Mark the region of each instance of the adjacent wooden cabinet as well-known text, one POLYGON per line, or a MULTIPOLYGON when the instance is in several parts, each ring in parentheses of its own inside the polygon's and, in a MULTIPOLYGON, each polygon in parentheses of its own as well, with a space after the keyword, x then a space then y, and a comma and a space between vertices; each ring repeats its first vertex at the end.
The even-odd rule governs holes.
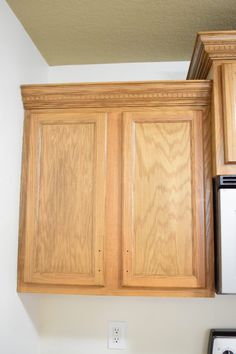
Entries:
POLYGON ((198 296, 212 296, 214 287, 213 276, 212 204, 211 187, 211 131, 209 110, 211 95, 211 83, 207 81, 153 82, 63 85, 31 85, 21 87, 25 111, 25 124, 22 181, 18 276, 18 290, 28 292, 129 295, 198 296))
POLYGON ((194 50, 187 78, 191 80, 196 79, 204 79, 208 78, 213 80, 212 113, 213 170, 214 176, 219 175, 227 175, 236 174, 236 128, 235 120, 236 92, 236 31, 218 31, 213 32, 202 32, 198 33, 194 50))

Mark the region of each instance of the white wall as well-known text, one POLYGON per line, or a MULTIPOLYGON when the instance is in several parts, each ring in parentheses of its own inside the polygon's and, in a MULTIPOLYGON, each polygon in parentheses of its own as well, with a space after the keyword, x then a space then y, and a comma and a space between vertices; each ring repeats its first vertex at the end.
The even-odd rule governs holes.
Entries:
POLYGON ((48 80, 53 83, 68 82, 92 82, 131 81, 154 80, 185 80, 190 62, 163 62, 141 63, 108 64, 94 65, 61 66, 49 67, 48 80))
POLYGON ((41 354, 110 354, 114 353, 129 354, 207 354, 208 329, 213 328, 221 328, 236 327, 236 296, 219 296, 214 299, 193 299, 126 297, 103 297, 59 295, 45 295, 41 300, 41 354), (128 329, 128 349, 120 351, 107 349, 107 326, 108 320, 127 321, 128 329))
MULTIPOLYGON (((213 299, 192 299, 129 297, 107 297, 52 295, 43 295, 41 299, 40 315, 41 319, 41 354, 83 354, 87 353, 100 354, 118 353, 107 349, 107 324, 109 320, 127 321, 128 327, 128 349, 120 352, 126 354, 206 354, 209 328, 236 327, 236 296, 218 296, 213 299)), ((189 62, 172 62, 170 63, 157 63, 94 65, 90 65, 55 67, 50 67, 48 75, 49 82, 80 82, 144 80, 185 79, 189 62)))
POLYGON ((30 294, 19 296, 16 292, 16 279, 17 257, 19 201, 20 185, 21 155, 23 113, 19 85, 23 83, 47 81, 47 65, 13 14, 4 0, 0 0, 0 285, 0 354, 38 354, 38 335, 36 329, 38 318, 38 299, 30 294))

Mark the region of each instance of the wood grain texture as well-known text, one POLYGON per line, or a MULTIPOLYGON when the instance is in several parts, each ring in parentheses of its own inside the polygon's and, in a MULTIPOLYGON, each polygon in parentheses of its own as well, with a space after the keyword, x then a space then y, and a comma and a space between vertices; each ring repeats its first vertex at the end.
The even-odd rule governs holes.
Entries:
MULTIPOLYGON (((125 89, 124 84, 117 84, 112 89, 112 84, 82 85, 84 89, 89 95, 91 100, 84 105, 80 99, 70 97, 75 85, 55 85, 58 96, 53 97, 51 108, 47 109, 47 103, 37 103, 37 99, 30 101, 30 110, 25 113, 25 122, 23 156, 19 245, 18 276, 18 291, 22 292, 109 295, 197 297, 214 296, 213 259, 211 176, 210 114, 207 114, 211 95, 211 83, 196 82, 193 87, 192 82, 169 82, 165 88, 166 83, 143 83, 137 84, 137 91, 134 83, 130 84, 132 88, 125 89), (158 113, 164 119, 161 124, 168 124, 166 112, 171 109, 165 106, 172 106, 171 111, 178 116, 183 114, 191 126, 191 132, 195 131, 198 135, 191 143, 191 151, 195 157, 194 148, 201 156, 201 148, 204 158, 204 193, 200 189, 191 200, 203 206, 203 210, 199 209, 198 215, 204 214, 203 221, 203 227, 205 231, 201 234, 202 224, 198 225, 192 239, 193 243, 201 236, 203 241, 198 244, 192 249, 193 269, 199 282, 195 288, 196 281, 192 278, 185 277, 179 278, 178 287, 172 282, 173 278, 169 277, 170 282, 165 284, 161 283, 154 287, 150 285, 150 278, 140 286, 123 286, 122 281, 123 275, 122 218, 122 177, 123 161, 122 144, 124 137, 122 133, 123 113, 136 114, 137 110, 136 106, 139 106, 139 112, 152 115, 158 113), (24 277, 26 265, 28 208, 33 211, 27 198, 30 180, 32 177, 29 172, 32 157, 31 144, 32 135, 34 135, 34 128, 32 120, 37 116, 46 117, 46 121, 52 119, 55 123, 60 115, 65 121, 65 129, 69 124, 74 124, 79 115, 83 127, 82 117, 107 117, 107 123, 106 138, 99 134, 101 140, 107 141, 106 152, 104 159, 99 159, 99 164, 105 162, 106 169, 105 178, 98 179, 97 185, 103 186, 106 193, 106 203, 105 218, 103 218, 103 206, 97 207, 97 223, 100 219, 99 230, 105 230, 103 241, 103 253, 96 259, 104 266, 101 278, 98 282, 80 274, 67 274, 66 279, 54 277, 42 282, 27 282, 24 277), (158 86, 158 99, 145 98, 146 88, 153 85, 155 91, 158 86), (136 92, 137 96, 130 99, 111 97, 112 91, 117 94, 136 92), (193 255, 199 254, 198 258, 206 264, 201 266, 204 274, 198 272, 198 261, 193 255), (69 103, 65 99, 60 100, 61 95, 69 95, 69 103), (109 92, 109 97, 101 98, 104 91, 109 92), (203 143, 200 149, 197 143, 202 136, 203 143), (95 91, 99 94, 99 98, 91 99, 95 91), (189 122, 189 111, 191 111, 193 120, 189 122), (75 275, 77 279, 77 284, 71 280, 75 275), (67 104, 71 106, 73 101, 73 108, 65 108, 67 104), (119 102, 116 108, 114 102, 119 102), (187 281, 190 287, 185 287, 187 281), (189 91, 191 97, 187 97, 189 91), (202 281, 202 287, 198 286, 202 281), (40 105, 42 109, 37 109, 40 105), (103 281, 104 286, 100 286, 103 281), (182 282, 184 287, 180 287, 182 282)), ((47 91, 47 97, 55 94, 54 85, 43 85, 42 89, 47 91)), ((192 222, 198 217, 193 207, 192 222)), ((195 173, 195 180, 202 177, 202 172, 200 168, 199 177, 195 173)), ((69 269, 71 265, 69 260, 65 265, 69 269)), ((178 124, 186 123, 185 119, 178 124)), ((80 93, 82 87, 78 84, 80 93)), ((72 265, 77 265, 77 259, 72 265)), ((46 141, 50 139, 49 133, 46 141)), ((102 144, 98 144, 102 150, 102 144)), ((31 86, 26 86, 31 90, 31 86)), ((34 86, 36 91, 38 86, 34 86)))
POLYGON ((187 77, 188 80, 199 79, 206 79, 214 61, 227 59, 230 60, 236 60, 236 31, 212 31, 210 32, 199 32, 197 35, 193 52, 187 77))
POLYGON ((166 112, 126 114, 124 118, 124 166, 123 183, 124 187, 123 196, 123 256, 124 260, 123 271, 123 284, 127 286, 192 287, 203 287, 205 283, 204 210, 202 130, 202 119, 192 112, 174 112, 165 110, 166 112))
POLYGON ((236 31, 218 31, 214 32, 204 32, 198 33, 191 61, 187 78, 191 80, 196 79, 203 79, 211 77, 213 82, 212 118, 212 138, 213 160, 213 175, 236 174, 236 165, 235 156, 235 152, 229 151, 235 148, 234 129, 232 125, 233 119, 228 117, 234 115, 235 98, 233 97, 235 90, 233 73, 223 71, 224 65, 234 65, 236 62, 236 31))
POLYGON ((67 84, 61 85, 26 85, 21 87, 23 103, 25 109, 51 109, 58 108, 59 103, 61 108, 87 108, 98 107, 102 108, 115 107, 151 107, 155 107, 163 105, 170 106, 176 105, 181 106, 192 105, 208 105, 211 98, 210 91, 211 83, 208 81, 189 81, 187 86, 185 81, 160 81, 138 82, 114 83, 67 84))
POLYGON ((222 64, 222 80, 223 98, 224 132, 224 136, 225 158, 225 163, 232 163, 236 164, 236 118, 235 114, 236 110, 235 111, 236 101, 236 64, 229 63, 227 64, 222 64))
POLYGON ((211 128, 212 120, 212 113, 210 109, 203 112, 203 143, 204 165, 204 203, 205 225, 205 255, 206 263, 205 267, 206 281, 206 289, 208 289, 208 294, 214 294, 214 234, 213 211, 213 200, 212 177, 212 126, 211 128))
POLYGON ((122 165, 121 160, 122 156, 121 149, 122 149, 121 142, 121 133, 122 113, 118 111, 113 111, 109 113, 108 126, 107 157, 107 194, 106 225, 107 235, 106 260, 105 258, 106 266, 106 292, 119 292, 121 281, 121 226, 121 167, 122 165))
POLYGON ((141 275, 192 275, 192 211, 191 188, 191 146, 190 141, 191 127, 189 122, 160 122, 155 123, 135 123, 134 127, 135 133, 135 154, 134 159, 135 163, 133 195, 134 201, 134 226, 135 240, 134 275, 141 275))
POLYGON ((105 180, 106 116, 97 114, 84 115, 73 113, 60 113, 54 114, 36 114, 31 117, 31 132, 29 149, 30 153, 29 158, 27 200, 26 226, 25 265, 24 278, 26 282, 37 282, 41 283, 103 285, 103 245, 105 234, 105 180))
POLYGON ((226 163, 225 154, 225 148, 224 139, 225 135, 224 118, 223 96, 222 75, 222 66, 225 64, 235 64, 236 61, 222 60, 213 62, 212 68, 214 87, 212 105, 212 136, 213 148, 212 146, 213 154, 213 175, 219 175, 236 174, 236 164, 232 163, 226 163))
POLYGON ((80 123, 80 124, 60 125, 43 124, 41 127, 41 156, 40 177, 38 195, 39 201, 38 218, 37 222, 38 226, 37 238, 35 248, 35 271, 39 273, 75 273, 92 275, 94 270, 93 259, 93 217, 92 219, 93 211, 95 151, 94 143, 95 137, 95 124, 91 123, 89 124, 80 123), (54 220, 53 224, 50 220, 54 220))

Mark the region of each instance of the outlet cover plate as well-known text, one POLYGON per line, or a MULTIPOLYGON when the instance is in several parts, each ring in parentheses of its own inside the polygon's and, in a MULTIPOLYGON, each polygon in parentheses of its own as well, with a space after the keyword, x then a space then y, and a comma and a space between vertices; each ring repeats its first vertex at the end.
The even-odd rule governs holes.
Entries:
POLYGON ((108 349, 125 349, 127 348, 126 337, 127 327, 127 323, 123 321, 109 321, 108 326, 108 349))

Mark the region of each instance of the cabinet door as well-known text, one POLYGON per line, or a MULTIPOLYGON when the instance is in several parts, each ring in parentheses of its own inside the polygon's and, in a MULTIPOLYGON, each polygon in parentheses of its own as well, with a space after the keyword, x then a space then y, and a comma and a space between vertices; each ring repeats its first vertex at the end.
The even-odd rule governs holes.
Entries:
POLYGON ((202 112, 192 110, 180 111, 176 109, 161 109, 155 112, 125 113, 123 119, 123 265, 123 286, 169 288, 200 288, 205 286, 205 262, 204 217, 203 140, 202 124, 203 116, 202 112))
POLYGON ((225 161, 225 163, 231 163, 235 164, 236 162, 236 102, 236 64, 229 63, 231 64, 222 64, 222 70, 223 98, 224 132, 225 161))
POLYGON ((29 118, 29 138, 27 156, 28 161, 27 166, 26 203, 24 240, 24 281, 29 283, 79 285, 104 285, 104 261, 105 214, 106 162, 106 113, 83 113, 55 111, 49 112, 32 112, 29 118))

